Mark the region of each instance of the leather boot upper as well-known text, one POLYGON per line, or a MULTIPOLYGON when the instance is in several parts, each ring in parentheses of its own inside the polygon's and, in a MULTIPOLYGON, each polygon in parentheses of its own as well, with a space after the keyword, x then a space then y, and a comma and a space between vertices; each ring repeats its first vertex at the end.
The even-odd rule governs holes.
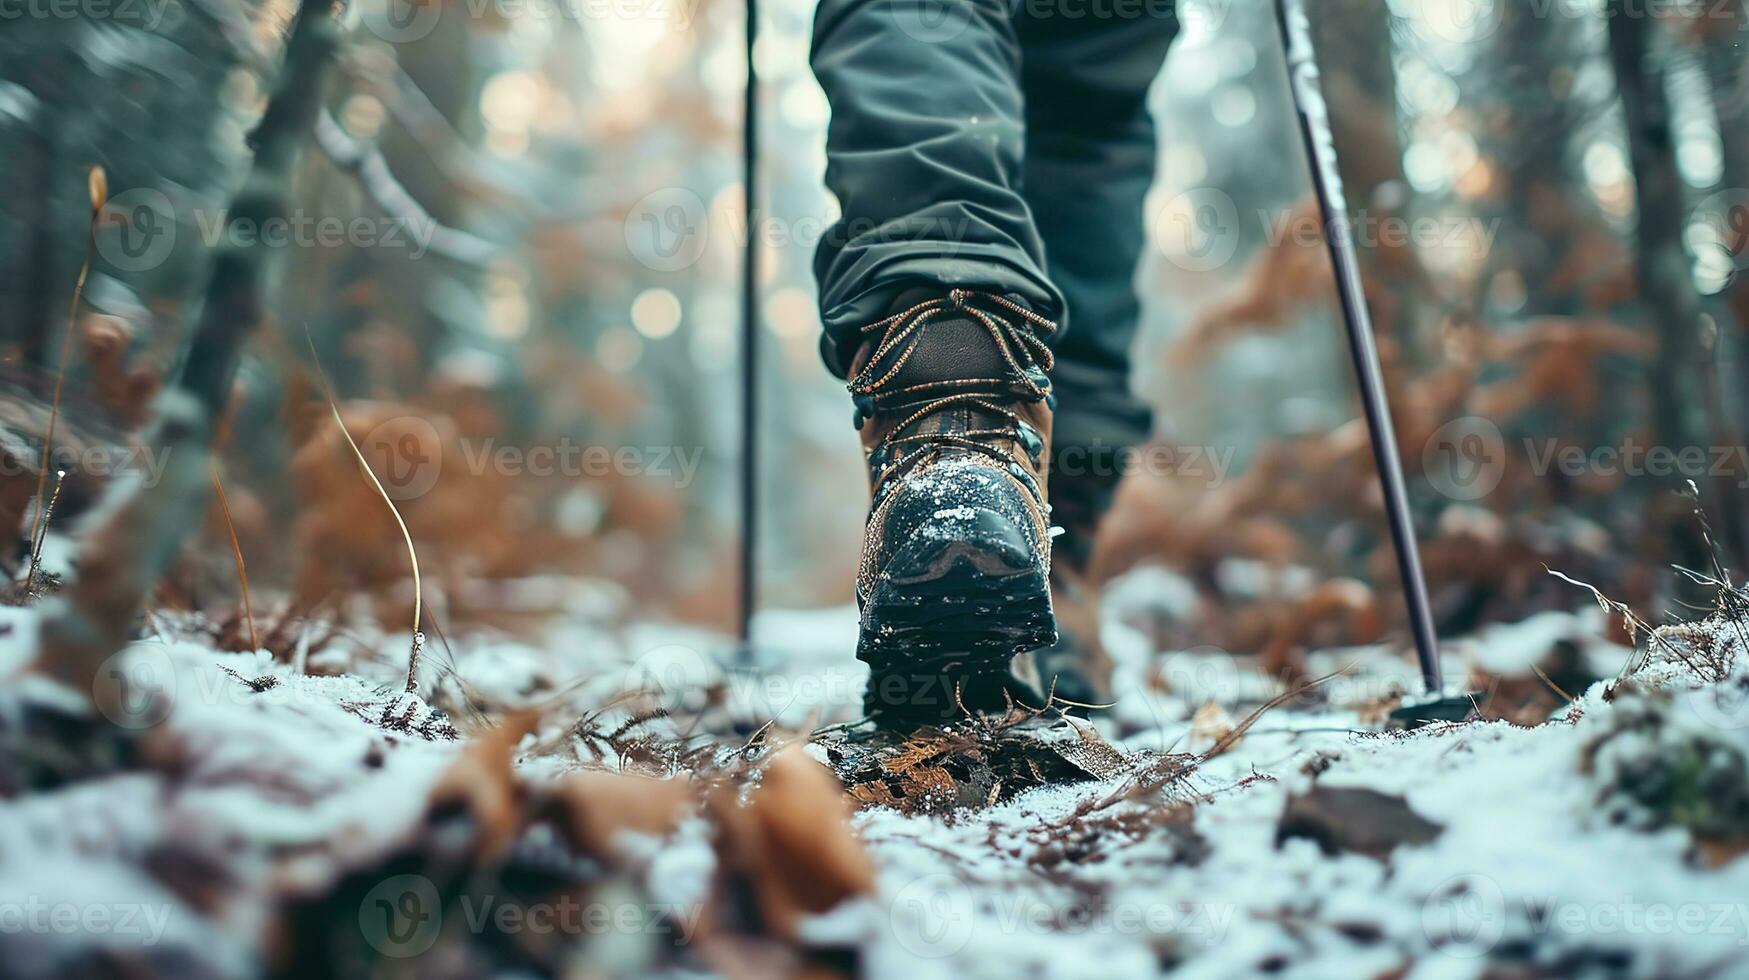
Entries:
POLYGON ((1020 528, 1042 568, 1048 572, 1050 543, 1047 490, 1053 398, 1047 373, 1053 359, 1043 340, 1055 326, 1012 298, 962 290, 914 290, 901 297, 892 316, 863 328, 867 339, 854 361, 849 386, 856 404, 856 420, 867 456, 873 499, 858 578, 858 597, 865 600, 896 552, 923 523, 931 523, 935 532, 958 511, 971 518, 993 513, 1020 528))

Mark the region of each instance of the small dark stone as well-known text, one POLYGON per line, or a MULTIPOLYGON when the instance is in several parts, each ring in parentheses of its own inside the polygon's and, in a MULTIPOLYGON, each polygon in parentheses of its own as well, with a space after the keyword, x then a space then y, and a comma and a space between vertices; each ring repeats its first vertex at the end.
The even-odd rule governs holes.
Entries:
POLYGON ((1306 793, 1289 799, 1278 827, 1277 845, 1290 838, 1303 838, 1315 841, 1326 855, 1349 852, 1362 854, 1383 860, 1399 845, 1428 843, 1443 833, 1443 827, 1417 815, 1402 798, 1363 788, 1315 786, 1306 793))

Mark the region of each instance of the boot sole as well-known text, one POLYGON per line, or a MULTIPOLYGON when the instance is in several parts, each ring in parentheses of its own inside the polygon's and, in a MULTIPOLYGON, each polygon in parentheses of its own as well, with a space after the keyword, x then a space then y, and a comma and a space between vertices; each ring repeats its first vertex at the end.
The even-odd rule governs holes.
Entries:
POLYGON ((981 514, 951 540, 918 534, 892 561, 864 605, 857 654, 876 676, 892 671, 913 675, 938 673, 952 677, 1004 671, 1015 654, 1051 646, 1058 639, 1047 576, 1037 567, 1018 531, 994 514, 981 514))

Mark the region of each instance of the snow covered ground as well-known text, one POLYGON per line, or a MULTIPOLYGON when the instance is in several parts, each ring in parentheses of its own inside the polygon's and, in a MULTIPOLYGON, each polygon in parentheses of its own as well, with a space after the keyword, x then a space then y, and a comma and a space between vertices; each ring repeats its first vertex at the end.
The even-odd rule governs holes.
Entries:
MULTIPOLYGON (((1149 798, 1112 800, 1127 778, 1043 787, 982 811, 923 817, 872 807, 853 824, 877 871, 878 890, 803 923, 803 945, 848 949, 870 977, 1219 977, 1749 977, 1749 662, 1733 629, 1721 625, 1681 642, 1706 645, 1724 680, 1661 647, 1626 681, 1613 680, 1632 652, 1603 642, 1601 613, 1540 615, 1451 646, 1447 676, 1461 680, 1472 667, 1517 677, 1567 642, 1603 677, 1536 728, 1478 721, 1383 734, 1377 705, 1415 683, 1411 667, 1380 649, 1321 651, 1312 667, 1338 673, 1318 691, 1265 713, 1237 744, 1149 798)), ((537 790, 586 769, 632 764, 606 737, 642 710, 641 726, 691 729, 733 751, 762 726, 802 731, 856 717, 864 669, 852 659, 855 612, 768 613, 759 623, 760 657, 738 663, 710 633, 623 619, 623 602, 605 584, 543 584, 569 590, 572 615, 535 637, 472 635, 429 646, 418 698, 400 694, 402 637, 357 631, 289 658, 215 652, 195 622, 156 618, 158 632, 112 661, 96 700, 150 764, 93 766, 89 775, 0 800, 0 975, 49 976, 90 967, 94 948, 152 973, 227 976, 266 971, 282 957, 287 905, 334 894, 368 868, 353 930, 383 958, 371 968, 456 976, 371 918, 427 894, 437 873, 395 862, 475 733, 523 708, 539 714, 513 751, 518 781, 537 790)), ((1120 586, 1107 608, 1106 639, 1118 667, 1119 704, 1098 723, 1109 740, 1141 765, 1167 751, 1197 751, 1276 692, 1244 659, 1209 649, 1162 654, 1126 623, 1140 589, 1120 586)), ((571 973, 602 976, 728 968, 723 961, 648 949, 649 933, 688 939, 710 905, 721 827, 696 814, 665 835, 625 837, 627 878, 603 893, 603 918, 557 921, 590 941, 571 973)), ((26 732, 25 704, 71 698, 23 675, 34 643, 33 613, 6 609, 0 623, 0 732, 26 732)), ((479 932, 536 928, 432 896, 432 917, 479 932)))

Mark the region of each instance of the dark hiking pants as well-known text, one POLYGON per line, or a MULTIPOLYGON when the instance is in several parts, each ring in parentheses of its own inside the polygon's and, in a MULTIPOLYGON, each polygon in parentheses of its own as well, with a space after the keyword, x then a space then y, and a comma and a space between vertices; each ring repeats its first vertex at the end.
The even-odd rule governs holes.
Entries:
POLYGON ((811 61, 831 105, 826 182, 841 203, 842 216, 814 257, 825 327, 822 349, 829 367, 842 376, 859 343, 858 327, 883 318, 899 292, 922 283, 1016 293, 1063 328, 1055 337, 1057 406, 1054 441, 1060 461, 1069 447, 1125 447, 1145 438, 1151 413, 1130 394, 1128 361, 1139 308, 1133 281, 1144 240, 1143 198, 1153 176, 1157 148, 1145 96, 1178 26, 1172 0, 822 0, 816 12, 811 61))

